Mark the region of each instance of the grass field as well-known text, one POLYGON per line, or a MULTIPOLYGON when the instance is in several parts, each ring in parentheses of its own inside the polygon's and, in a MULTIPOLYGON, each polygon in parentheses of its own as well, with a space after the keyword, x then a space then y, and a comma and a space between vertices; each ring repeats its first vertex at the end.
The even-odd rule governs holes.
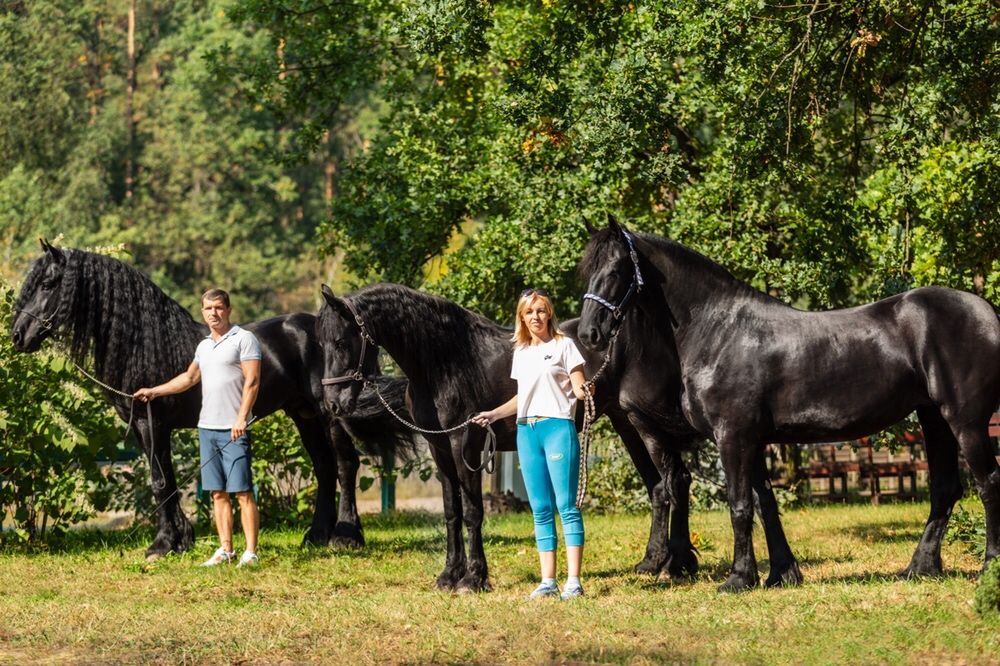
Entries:
MULTIPOLYGON (((727 513, 695 513, 691 521, 702 542, 702 570, 696 580, 659 582, 630 572, 645 545, 647 516, 587 516, 588 544, 584 582, 588 596, 571 603, 526 601, 537 572, 529 515, 491 517, 485 528, 494 592, 460 596, 435 591, 433 581, 443 564, 444 530, 441 516, 413 512, 366 518, 367 548, 359 551, 300 550, 298 534, 264 532, 261 566, 254 570, 196 568, 214 547, 203 539, 193 552, 147 565, 138 538, 119 553, 121 534, 78 533, 58 552, 0 552, 0 663, 147 662, 174 663, 483 663, 516 662, 840 664, 891 663, 1000 663, 1000 622, 981 620, 971 608, 979 562, 959 545, 945 545, 945 578, 903 582, 892 575, 907 564, 927 513, 927 503, 869 506, 827 506, 790 510, 783 521, 801 565, 807 583, 798 589, 759 590, 732 597, 715 593, 728 570, 732 544, 727 513)), ((761 532, 754 537, 762 573, 768 565, 761 532)))

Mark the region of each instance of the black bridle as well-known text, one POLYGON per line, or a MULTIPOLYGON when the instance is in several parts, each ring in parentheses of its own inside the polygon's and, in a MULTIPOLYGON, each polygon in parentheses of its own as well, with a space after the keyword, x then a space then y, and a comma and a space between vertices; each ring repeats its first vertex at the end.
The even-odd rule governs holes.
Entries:
POLYGON ((376 354, 378 347, 373 338, 368 332, 366 326, 358 313, 352 305, 345 299, 343 301, 350 311, 354 318, 356 323, 360 330, 361 340, 361 350, 357 368, 351 373, 334 377, 326 378, 322 378, 321 383, 323 386, 327 386, 350 382, 361 382, 363 386, 367 381, 363 368, 365 361, 365 354, 369 344, 376 348, 376 354))
POLYGON ((624 315, 625 309, 635 295, 641 292, 644 282, 640 270, 637 251, 636 251, 632 235, 622 227, 621 232, 628 246, 629 253, 634 269, 634 276, 629 288, 617 305, 613 304, 599 295, 588 292, 582 298, 595 301, 604 307, 610 310, 615 319, 620 321, 624 315))
POLYGON ((34 319, 40 323, 42 327, 48 330, 52 330, 54 327, 53 320, 53 316, 47 316, 44 318, 40 317, 28 310, 19 309, 15 309, 15 313, 20 314, 24 314, 34 319))

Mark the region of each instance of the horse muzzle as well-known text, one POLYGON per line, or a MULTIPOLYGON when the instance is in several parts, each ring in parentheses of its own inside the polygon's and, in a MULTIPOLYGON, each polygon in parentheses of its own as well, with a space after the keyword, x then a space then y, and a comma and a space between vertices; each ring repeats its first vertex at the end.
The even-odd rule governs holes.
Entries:
POLYGON ((39 349, 46 336, 46 330, 39 326, 33 326, 34 322, 30 320, 26 322, 20 322, 16 320, 12 326, 10 334, 14 349, 19 352, 26 353, 33 353, 39 349))
POLYGON ((343 386, 325 386, 323 392, 325 406, 333 414, 338 417, 347 416, 354 412, 357 404, 357 392, 351 387, 343 386))

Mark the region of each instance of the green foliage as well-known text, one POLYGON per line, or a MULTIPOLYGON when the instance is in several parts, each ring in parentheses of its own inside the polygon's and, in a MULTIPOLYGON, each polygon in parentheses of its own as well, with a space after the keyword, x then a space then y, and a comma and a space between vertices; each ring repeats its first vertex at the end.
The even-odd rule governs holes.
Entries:
MULTIPOLYGON (((947 544, 958 543, 963 545, 968 552, 980 558, 985 557, 986 533, 985 522, 982 511, 970 511, 960 502, 950 518, 946 539, 947 544)), ((965 501, 971 501, 974 505, 983 506, 977 497, 970 497, 965 501)))
MULTIPOLYGON (((63 359, 50 353, 20 354, 14 351, 9 336, 3 334, 0 338, 0 516, 9 515, 15 529, 0 533, 0 541, 25 542, 63 533, 69 526, 92 517, 95 512, 112 508, 123 478, 106 463, 117 459, 119 436, 117 418, 91 384, 81 381, 80 375, 63 359)), ((0 279, 0 329, 10 330, 14 299, 13 290, 0 279)))
POLYGON ((644 484, 629 456, 622 447, 607 419, 599 419, 595 425, 588 465, 587 493, 585 500, 585 510, 590 513, 637 513, 649 511, 649 498, 644 484))
POLYGON ((262 524, 270 528, 282 526, 299 527, 308 524, 312 517, 316 491, 316 483, 311 462, 292 420, 282 412, 277 412, 253 424, 252 444, 253 452, 252 467, 253 477, 258 489, 258 502, 262 524))
POLYGON ((303 126, 293 117, 267 109, 251 97, 253 76, 218 77, 205 64, 223 50, 234 59, 266 58, 275 63, 271 32, 234 28, 227 15, 228 3, 222 0, 143 0, 137 3, 135 93, 128 113, 127 2, 42 0, 18 5, 0 15, 0 93, 8 102, 0 113, 0 274, 12 280, 38 252, 37 238, 63 234, 66 245, 87 247, 126 244, 136 263, 174 297, 193 308, 204 289, 217 284, 231 291, 240 321, 295 309, 313 309, 321 264, 317 254, 309 249, 318 222, 326 213, 324 170, 333 170, 345 143, 332 140, 326 150, 297 165, 283 165, 272 158, 293 148, 292 130, 303 126), (134 183, 128 184, 129 164, 134 183))
POLYGON ((994 558, 980 577, 975 593, 974 604, 976 611, 982 618, 995 618, 1000 617, 1000 558, 994 558))
MULTIPOLYGON (((796 304, 823 307, 852 304, 921 284, 944 283, 995 298, 1000 222, 996 195, 998 61, 993 57, 1000 35, 992 10, 973 0, 937 5, 918 1, 767 5, 751 0, 730 2, 496 3, 448 1, 373 5, 365 38, 394 48, 362 52, 382 56, 378 76, 345 78, 382 116, 366 139, 369 149, 352 154, 331 219, 321 229, 328 251, 345 250, 347 265, 364 281, 383 278, 421 285, 427 260, 445 252, 458 230, 474 229, 431 288, 490 315, 506 317, 512 294, 525 284, 544 285, 556 294, 560 310, 573 312, 578 290, 572 268, 585 240, 583 221, 601 222, 610 209, 637 228, 669 234, 711 256, 754 285, 796 304)), ((293 103, 305 118, 322 117, 308 102, 348 99, 341 71, 321 69, 322 56, 299 82, 269 101, 278 109, 293 103)), ((350 33, 329 22, 285 11, 275 35, 295 31, 303 58, 328 41, 339 45, 350 33)), ((259 20, 280 4, 245 1, 240 11, 259 20)), ((257 59, 236 70, 259 73, 264 61, 257 59)))

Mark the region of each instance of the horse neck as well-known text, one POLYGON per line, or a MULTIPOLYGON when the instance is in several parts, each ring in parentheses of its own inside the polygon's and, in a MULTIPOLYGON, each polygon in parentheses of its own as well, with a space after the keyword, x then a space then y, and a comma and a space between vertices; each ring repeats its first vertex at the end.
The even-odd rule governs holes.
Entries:
MULTIPOLYGON (((757 292, 728 273, 725 269, 706 258, 678 244, 658 246, 654 251, 646 253, 646 258, 658 271, 661 278, 653 285, 654 297, 661 297, 667 308, 671 326, 679 338, 683 336, 686 329, 695 323, 704 324, 722 321, 737 307, 737 303, 760 296, 757 292)), ((655 310, 661 309, 657 303, 655 310)))
POLYGON ((69 317, 74 355, 80 360, 82 349, 92 356, 97 376, 106 383, 126 391, 167 380, 179 373, 190 363, 197 342, 204 334, 186 311, 143 275, 113 259, 82 255, 75 281, 69 317))
MULTIPOLYGON (((412 382, 434 383, 444 376, 452 376, 468 372, 477 365, 477 354, 482 343, 490 344, 497 337, 485 320, 453 303, 404 287, 393 285, 376 285, 360 291, 349 298, 377 345, 386 350, 412 382)), ((493 325, 497 332, 503 330, 493 325)))

